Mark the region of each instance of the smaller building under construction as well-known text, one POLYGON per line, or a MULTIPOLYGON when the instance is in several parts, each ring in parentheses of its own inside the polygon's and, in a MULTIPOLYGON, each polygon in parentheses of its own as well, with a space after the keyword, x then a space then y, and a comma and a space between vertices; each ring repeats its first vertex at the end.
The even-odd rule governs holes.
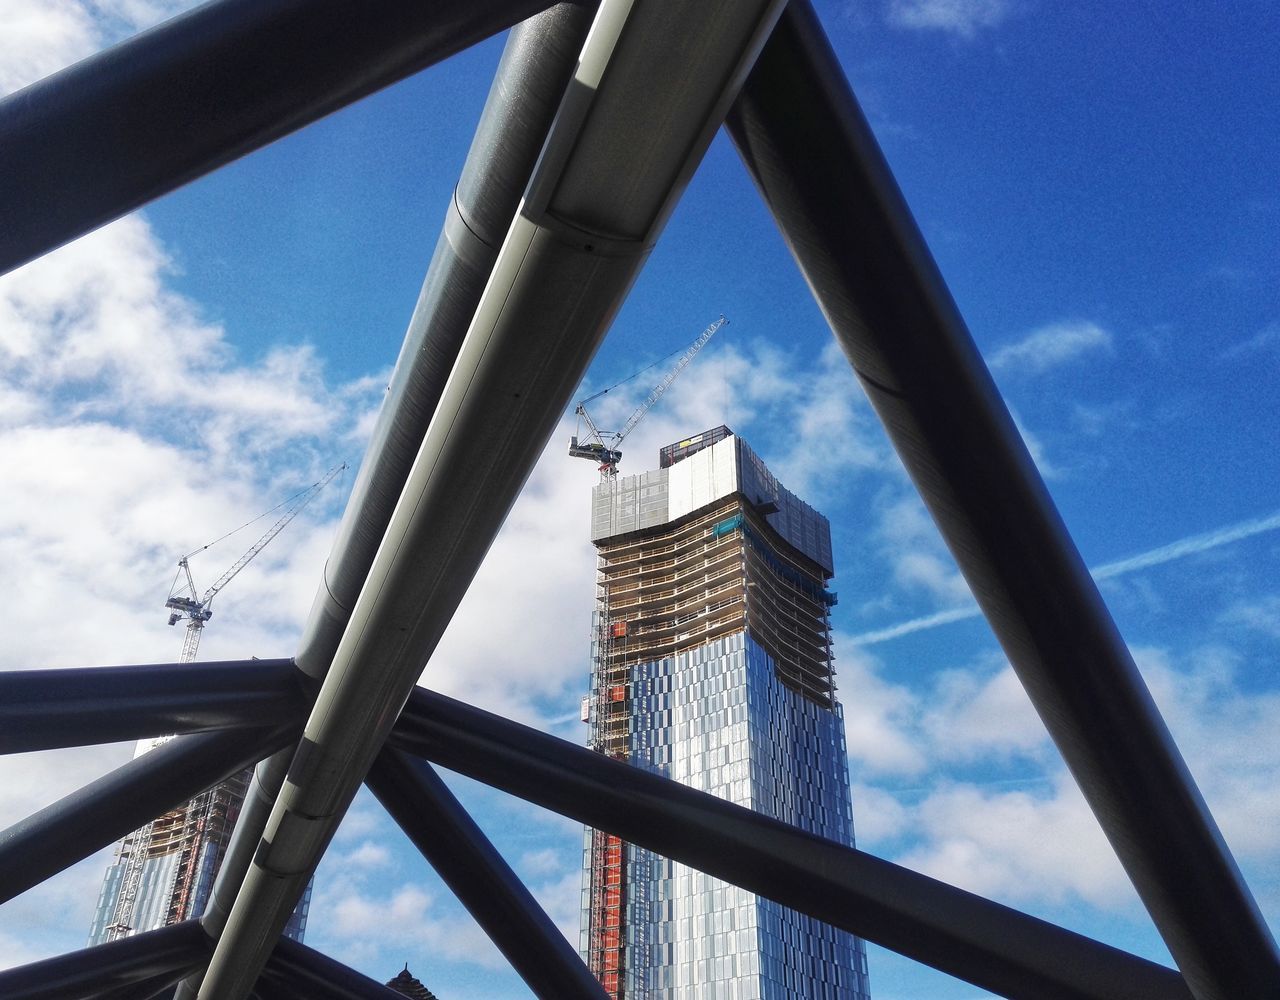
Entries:
MULTIPOLYGON (((251 773, 245 770, 126 836, 118 848, 115 860, 106 873, 89 935, 89 945, 104 943, 201 915, 240 811, 251 773)), ((134 756, 149 751, 164 740, 141 742, 134 756)), ((300 937, 305 914, 296 917, 295 937, 300 937)))
MULTIPOLYGON (((117 849, 115 859, 106 872, 89 933, 88 945, 102 944, 202 915, 225 855, 253 773, 246 769, 125 836, 117 849)), ((212 543, 181 557, 166 605, 169 626, 187 621, 180 663, 195 660, 204 629, 211 618, 214 598, 347 466, 343 463, 329 470, 323 478, 260 516, 278 513, 276 521, 202 594, 197 590, 190 563, 191 557, 209 548, 212 543)), ((305 929, 310 897, 310 883, 287 925, 285 935, 301 941, 305 929)), ((138 741, 134 759, 165 743, 170 736, 138 741)))

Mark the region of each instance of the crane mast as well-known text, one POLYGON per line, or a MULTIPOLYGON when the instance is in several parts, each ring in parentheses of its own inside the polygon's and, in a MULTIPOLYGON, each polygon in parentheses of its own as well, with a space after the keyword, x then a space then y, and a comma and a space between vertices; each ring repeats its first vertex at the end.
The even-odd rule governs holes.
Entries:
POLYGON ((195 659, 204 627, 212 615, 211 605, 214 597, 258 555, 333 479, 347 468, 346 462, 331 469, 322 479, 284 502, 284 512, 270 528, 244 553, 201 595, 196 587, 189 563, 189 558, 210 547, 206 545, 181 557, 178 562, 179 572, 174 587, 165 603, 170 612, 168 624, 172 626, 185 619, 188 623, 180 662, 191 662, 195 659), (180 581, 184 582, 186 593, 181 593, 180 581))
POLYGON ((585 398, 576 405, 575 413, 586 427, 588 433, 582 441, 576 435, 570 439, 569 456, 598 462, 602 480, 616 475, 618 464, 622 458, 621 443, 642 420, 698 353, 718 330, 729 321, 722 315, 700 334, 652 389, 644 401, 630 416, 618 432, 601 432, 586 409, 586 404, 608 393, 615 385, 585 398))

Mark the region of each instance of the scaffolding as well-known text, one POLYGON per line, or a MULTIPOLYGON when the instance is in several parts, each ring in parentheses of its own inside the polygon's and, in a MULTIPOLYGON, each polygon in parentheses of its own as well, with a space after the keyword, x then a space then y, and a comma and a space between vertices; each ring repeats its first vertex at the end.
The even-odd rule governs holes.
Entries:
MULTIPOLYGON (((623 980, 626 964, 625 919, 627 881, 625 844, 617 836, 601 830, 591 830, 590 903, 588 965, 612 1000, 629 997, 623 980)), ((626 622, 613 622, 610 614, 609 595, 602 555, 600 562, 594 637, 591 706, 591 748, 617 760, 627 760, 629 755, 630 708, 625 656, 619 654, 626 644, 626 622)))

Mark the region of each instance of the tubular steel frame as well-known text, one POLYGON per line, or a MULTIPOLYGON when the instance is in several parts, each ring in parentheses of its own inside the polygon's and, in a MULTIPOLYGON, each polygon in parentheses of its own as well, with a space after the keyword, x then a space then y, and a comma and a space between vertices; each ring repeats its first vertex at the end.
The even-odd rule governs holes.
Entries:
MULTIPOLYGON (((744 162, 1030 696, 1178 964, 1178 972, 420 688, 412 692, 385 745, 360 748, 370 761, 366 781, 539 997, 599 998, 603 993, 575 952, 426 763, 416 756, 478 779, 864 936, 867 939, 1009 998, 1238 998, 1280 996, 1278 950, 1016 431, 806 0, 759 5, 714 85, 736 99, 724 120, 744 162)), ((327 752, 310 737, 299 739, 351 620, 388 622, 390 599, 356 602, 384 535, 400 530, 392 517, 438 407, 446 423, 474 417, 441 400, 571 78, 591 7, 542 0, 372 0, 353 18, 344 0, 217 0, 0 101, 0 271, 9 270, 327 113, 529 17, 512 32, 296 663, 292 659, 0 673, 0 753, 182 734, 0 834, 0 899, 11 898, 217 781, 260 760, 248 801, 206 917, 0 973, 0 996, 33 999, 171 996, 389 998, 388 989, 303 946, 281 939, 270 955, 241 953, 237 907, 274 843, 263 835, 287 773, 315 801, 326 794, 327 752), (210 976, 209 963, 245 961, 257 982, 210 976), (111 107, 119 131, 86 127, 111 107)), ((581 345, 569 345, 579 372, 682 185, 655 192, 654 222, 613 254, 633 261, 599 283, 581 345)), ((533 403, 552 413, 564 408, 559 385, 532 386, 533 403)), ((289 879, 305 882, 327 840, 320 832, 289 879)), ((467 548, 483 553, 502 518, 482 522, 467 548)), ((728 106, 708 97, 708 123, 690 123, 704 140, 728 106)), ((606 0, 600 17, 628 18, 627 0, 606 0)), ((541 450, 536 435, 513 445, 527 461, 541 450)), ((441 584, 459 593, 470 578, 464 571, 441 584)), ((339 819, 351 795, 323 801, 339 819)), ((675 1, 661 14, 673 22, 686 14, 675 1)))

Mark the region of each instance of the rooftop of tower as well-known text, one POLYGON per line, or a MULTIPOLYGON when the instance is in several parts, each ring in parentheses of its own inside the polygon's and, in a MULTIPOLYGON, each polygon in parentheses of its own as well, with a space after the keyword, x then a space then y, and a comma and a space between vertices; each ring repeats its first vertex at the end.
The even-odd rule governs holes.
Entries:
POLYGON ((828 577, 834 573, 829 522, 824 516, 787 489, 776 478, 756 453, 726 426, 721 425, 659 449, 659 468, 634 475, 610 477, 593 490, 591 540, 597 543, 676 522, 725 497, 738 493, 785 542, 818 565, 828 577))

